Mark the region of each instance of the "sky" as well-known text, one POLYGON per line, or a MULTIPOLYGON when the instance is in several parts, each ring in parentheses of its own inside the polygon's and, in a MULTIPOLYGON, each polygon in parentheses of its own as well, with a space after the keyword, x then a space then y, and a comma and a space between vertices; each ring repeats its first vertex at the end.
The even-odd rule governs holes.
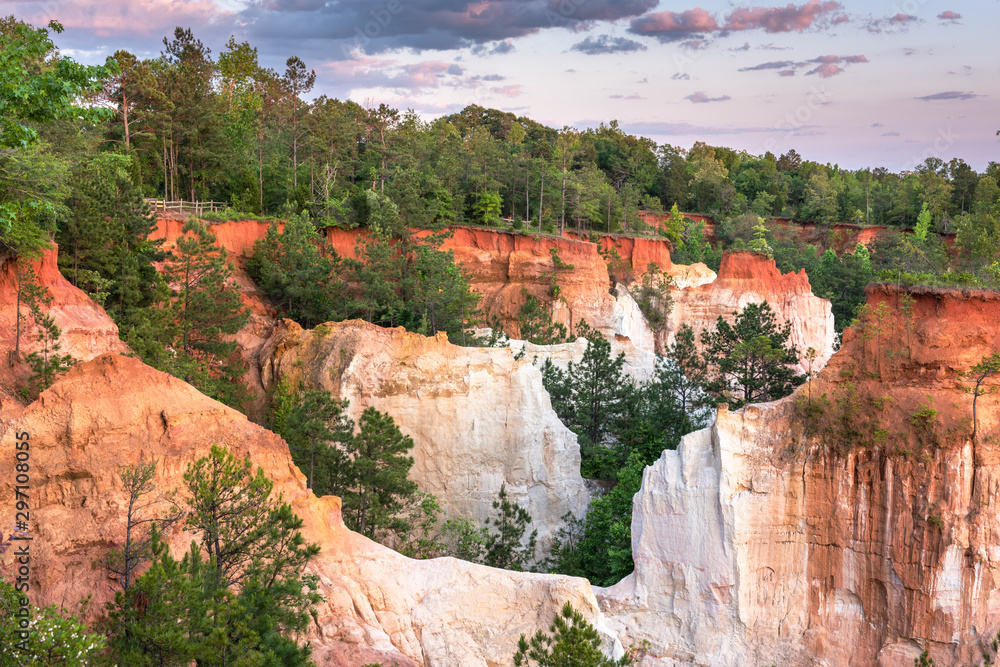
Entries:
POLYGON ((524 115, 549 126, 586 128, 616 120, 624 130, 687 149, 697 140, 755 153, 796 151, 804 158, 852 169, 881 166, 895 172, 913 169, 928 157, 961 158, 979 171, 1000 158, 1000 59, 996 58, 1000 0, 808 0, 799 3, 747 4, 710 0, 690 4, 643 0, 0 0, 0 11, 39 25, 55 18, 67 29, 55 38, 63 53, 88 64, 99 62, 121 47, 143 57, 156 57, 175 26, 189 27, 217 55, 231 35, 257 46, 261 63, 282 72, 288 56, 299 56, 318 76, 312 93, 415 110, 428 120, 476 104, 524 115))

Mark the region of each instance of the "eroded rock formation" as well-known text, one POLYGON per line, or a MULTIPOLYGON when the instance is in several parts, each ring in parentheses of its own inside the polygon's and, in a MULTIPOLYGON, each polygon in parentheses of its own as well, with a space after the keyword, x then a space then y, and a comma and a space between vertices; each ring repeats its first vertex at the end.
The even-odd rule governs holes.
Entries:
POLYGON ((713 282, 673 291, 674 306, 662 335, 663 346, 672 344, 676 333, 684 323, 693 328, 698 342, 704 329, 713 329, 719 316, 731 322, 734 314, 752 303, 768 302, 781 325, 789 321, 792 325, 790 341, 803 354, 810 346, 818 352, 814 369, 820 369, 832 355, 835 337, 834 322, 830 301, 813 296, 805 270, 785 275, 778 270, 773 260, 750 252, 727 252, 723 256, 718 276, 713 282))
MULTIPOLYGON (((61 604, 72 609, 86 596, 93 595, 89 613, 96 614, 112 594, 108 578, 91 563, 120 540, 127 508, 118 473, 121 466, 147 460, 157 462, 156 484, 162 489, 183 488, 182 474, 189 463, 207 454, 212 444, 222 444, 238 455, 249 455, 275 484, 275 488, 304 520, 303 535, 323 548, 312 569, 319 577, 324 601, 308 634, 317 664, 353 666, 374 662, 403 666, 485 667, 509 662, 519 636, 547 626, 556 610, 568 599, 606 632, 608 649, 621 653, 621 645, 606 631, 587 581, 575 578, 500 571, 447 558, 414 562, 347 530, 341 522, 338 498, 316 498, 306 489, 303 476, 293 464, 283 440, 249 421, 242 415, 202 395, 188 385, 130 358, 108 355, 76 366, 23 412, 14 425, 0 433, 0 505, 13 507, 15 433, 30 434, 31 600, 36 605, 61 604)), ((193 536, 179 532, 169 539, 176 554, 185 551, 193 536)))
MULTIPOLYGON (((59 272, 57 264, 57 248, 53 246, 43 254, 40 260, 31 263, 40 284, 47 289, 52 301, 42 310, 52 315, 61 332, 59 352, 80 360, 87 360, 108 352, 125 353, 129 348, 120 340, 117 326, 99 305, 95 304, 85 293, 72 285, 59 272)), ((0 423, 13 418, 21 411, 22 399, 17 396, 17 388, 26 386, 31 370, 24 362, 11 367, 8 362, 8 353, 15 350, 18 281, 15 260, 9 258, 0 262, 0 423)), ((40 349, 36 334, 38 330, 31 318, 29 308, 22 303, 21 311, 25 318, 22 322, 20 349, 22 362, 24 355, 40 349)))
MULTIPOLYGON (((971 396, 962 391, 957 374, 999 348, 1000 299, 994 294, 965 294, 931 291, 915 294, 914 316, 909 325, 898 309, 898 292, 877 290, 869 295, 870 304, 887 303, 891 326, 881 341, 848 330, 844 347, 812 385, 781 401, 736 412, 720 411, 712 427, 685 437, 680 446, 646 470, 633 515, 634 574, 598 595, 603 610, 623 637, 651 642, 650 665, 843 665, 909 667, 924 648, 940 664, 974 663, 1000 623, 1000 523, 993 508, 1000 499, 1000 449, 990 436, 970 441, 971 396)), ((1000 401, 990 396, 979 398, 980 435, 1000 429, 1000 401)))
POLYGON ((414 439, 414 465, 409 475, 423 491, 435 494, 448 513, 482 521, 493 514, 492 504, 503 483, 509 495, 535 517, 541 546, 547 545, 566 512, 582 517, 590 500, 579 471, 580 455, 576 437, 556 417, 541 381, 541 375, 529 356, 517 361, 511 349, 468 348, 451 345, 443 335, 431 338, 397 329, 386 329, 360 321, 325 324, 307 332, 286 319, 260 351, 259 374, 268 388, 283 380, 306 389, 325 389, 350 403, 349 414, 354 420, 369 406, 390 414, 402 431, 414 439))

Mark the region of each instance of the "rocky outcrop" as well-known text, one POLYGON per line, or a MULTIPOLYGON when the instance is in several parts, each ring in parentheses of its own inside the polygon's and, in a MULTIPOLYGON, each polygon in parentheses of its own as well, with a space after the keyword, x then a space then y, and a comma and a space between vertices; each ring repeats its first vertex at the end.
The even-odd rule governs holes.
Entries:
POLYGON ((752 303, 768 302, 780 324, 792 323, 790 342, 803 354, 810 346, 818 352, 814 369, 821 368, 832 355, 835 337, 834 323, 830 301, 813 296, 805 270, 784 275, 778 270, 773 260, 750 252, 727 252, 723 257, 717 278, 711 282, 673 292, 674 306, 661 337, 664 347, 673 343, 676 332, 684 323, 692 327, 699 342, 702 331, 714 328, 719 315, 732 323, 733 315, 752 303))
POLYGON ((571 332, 582 320, 609 336, 614 334, 610 324, 617 302, 610 292, 611 285, 606 265, 595 244, 562 238, 525 235, 483 229, 455 228, 452 236, 441 248, 453 250, 455 260, 467 275, 471 289, 480 296, 480 308, 490 321, 497 318, 511 336, 519 335, 518 314, 529 293, 551 307, 554 320, 565 325, 571 332), (553 249, 563 265, 571 265, 573 269, 557 267, 552 254, 553 249), (552 284, 559 286, 558 298, 553 296, 552 284))
MULTIPOLYGON (((519 635, 545 627, 567 599, 606 632, 608 650, 622 652, 621 645, 606 631, 587 581, 568 577, 500 571, 447 558, 413 562, 346 529, 341 522, 338 498, 316 498, 306 489, 303 476, 292 463, 285 442, 235 411, 205 397, 184 383, 123 356, 106 356, 78 365, 26 409, 13 426, 0 434, 0 504, 13 507, 15 433, 30 434, 31 602, 38 605, 61 604, 74 610, 81 599, 93 595, 89 610, 97 614, 111 595, 110 583, 91 563, 120 540, 127 506, 118 475, 119 467, 145 460, 157 462, 156 485, 161 489, 183 488, 182 474, 189 463, 207 454, 212 444, 222 444, 238 455, 248 455, 275 484, 275 490, 304 519, 303 536, 323 549, 311 569, 318 576, 325 601, 319 606, 317 621, 308 632, 317 664, 354 666, 374 662, 403 666, 480 667, 509 663, 519 635)), ((169 539, 175 554, 185 551, 193 536, 178 532, 169 539)))
MULTIPOLYGON (((124 353, 128 351, 126 344, 120 340, 117 326, 99 305, 93 302, 87 294, 70 284, 59 272, 57 262, 57 249, 54 245, 45 251, 40 259, 31 263, 40 284, 48 290, 51 302, 42 309, 51 315, 61 330, 59 353, 69 355, 78 360, 87 360, 108 352, 124 353)), ((18 282, 16 260, 8 258, 0 261, 0 425, 8 422, 21 412, 23 401, 17 391, 28 384, 31 370, 23 361, 24 355, 40 349, 37 339, 37 327, 30 317, 28 308, 22 304, 21 311, 26 318, 22 323, 20 348, 22 362, 10 367, 7 353, 15 350, 18 282)))
MULTIPOLYGON (((1000 449, 990 436, 970 441, 971 396, 961 390, 958 374, 1000 347, 995 325, 1000 319, 998 295, 927 291, 915 293, 914 316, 909 326, 898 308, 899 292, 879 290, 868 295, 871 305, 887 304, 889 332, 880 343, 848 329, 843 348, 813 384, 783 401, 732 412, 720 410, 712 427, 690 435, 646 471, 633 511, 634 574, 598 595, 602 609, 622 636, 650 642, 649 665, 840 665, 909 667, 924 648, 940 664, 975 663, 1000 624, 1000 522, 992 508, 1000 501, 1000 449)), ((994 395, 978 398, 980 435, 1000 429, 1000 402, 994 395)))
POLYGON ((516 361, 512 349, 468 348, 451 345, 443 334, 433 339, 399 329, 385 329, 360 321, 325 324, 307 332, 287 319, 259 352, 260 378, 269 389, 282 380, 305 389, 326 389, 335 397, 350 401, 349 415, 356 420, 364 409, 371 406, 392 416, 399 428, 414 439, 412 478, 422 491, 435 494, 448 514, 482 520, 493 514, 492 504, 501 486, 536 519, 540 546, 546 547, 566 512, 582 517, 590 500, 579 471, 580 455, 576 437, 556 417, 530 355, 516 361))
MULTIPOLYGON (((88 295, 68 282, 59 272, 57 264, 57 248, 53 248, 45 251, 41 259, 32 263, 40 285, 46 288, 52 300, 44 310, 51 315, 61 330, 61 353, 72 355, 75 359, 88 360, 109 352, 126 352, 128 347, 119 338, 117 327, 100 306, 95 303, 88 295)), ((17 299, 17 277, 14 259, 9 259, 0 265, 0 341, 5 349, 13 349, 15 333, 15 315, 17 299)), ((22 331, 21 350, 25 353, 38 349, 34 334, 35 328, 29 324, 28 332, 22 331)), ((23 313, 29 310, 22 304, 23 313)))

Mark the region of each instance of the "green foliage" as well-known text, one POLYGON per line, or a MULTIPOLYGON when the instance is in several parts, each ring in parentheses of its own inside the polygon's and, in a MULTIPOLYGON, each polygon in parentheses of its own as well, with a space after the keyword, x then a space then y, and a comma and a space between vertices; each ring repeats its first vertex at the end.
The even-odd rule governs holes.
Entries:
POLYGON ((867 249, 859 243, 853 253, 845 253, 839 256, 832 250, 827 250, 823 255, 817 267, 809 272, 810 281, 814 294, 831 299, 836 331, 841 332, 850 323, 865 300, 865 288, 875 278, 867 249))
POLYGON ((523 634, 519 640, 518 649, 513 658, 513 664, 517 667, 526 667, 533 665, 540 667, 609 667, 630 665, 634 662, 627 656, 617 660, 610 659, 601 652, 601 639, 597 632, 568 601, 563 607, 560 613, 555 616, 547 634, 540 630, 528 641, 523 634))
POLYGON ((37 394, 51 386, 57 377, 73 366, 77 362, 70 354, 59 354, 61 331, 52 315, 43 311, 52 301, 47 289, 32 280, 34 276, 33 270, 28 270, 22 278, 28 281, 21 290, 20 296, 29 307, 31 315, 37 329, 36 338, 39 349, 25 356, 25 360, 32 369, 31 384, 33 393, 37 394))
POLYGON ((758 222, 753 228, 754 237, 747 246, 747 249, 755 253, 769 258, 773 258, 773 252, 771 247, 768 243, 766 238, 768 230, 762 218, 758 217, 758 222))
POLYGON ((795 387, 804 382, 805 377, 795 375, 789 365, 798 362, 798 352, 788 342, 791 331, 790 322, 780 327, 767 301, 759 304, 748 304, 740 313, 736 313, 732 326, 719 316, 715 331, 703 331, 702 336, 709 377, 705 390, 716 400, 728 402, 731 408, 736 409, 749 403, 775 400, 791 393, 795 387))
POLYGON ((592 500, 586 518, 582 521, 564 515, 564 525, 557 534, 557 538, 544 564, 548 571, 577 576, 586 576, 594 585, 605 586, 613 584, 633 571, 631 532, 633 497, 641 488, 643 471, 646 465, 640 452, 633 451, 619 472, 617 483, 611 491, 592 500))
POLYGON ((240 361, 233 358, 237 343, 226 338, 236 333, 247 321, 248 313, 242 304, 238 288, 231 285, 232 270, 224 250, 215 245, 215 237, 204 223, 192 218, 183 226, 184 236, 179 238, 172 258, 164 267, 165 282, 175 288, 171 296, 164 289, 159 292, 153 305, 134 315, 134 324, 128 335, 129 342, 145 363, 186 380, 205 394, 231 405, 241 405, 245 393, 237 380, 243 373, 240 361))
POLYGON ((339 261, 337 257, 330 257, 323 253, 320 237, 312 223, 304 216, 290 216, 279 234, 276 223, 271 223, 264 239, 256 243, 247 264, 247 272, 271 301, 279 307, 285 316, 309 329, 337 317, 336 301, 343 299, 344 286, 334 279, 332 274, 339 261))
POLYGON ((308 487, 318 496, 333 494, 346 487, 351 469, 346 446, 352 439, 354 426, 344 413, 348 403, 334 400, 329 392, 324 390, 314 390, 303 392, 292 392, 287 383, 280 383, 272 399, 271 429, 286 441, 295 463, 306 475, 308 487))
POLYGON ((583 440, 582 452, 583 456, 582 470, 585 476, 605 476, 611 474, 606 468, 615 464, 606 460, 605 443, 623 413, 625 389, 628 385, 624 375, 624 353, 612 359, 610 344, 600 333, 593 331, 589 335, 587 348, 580 363, 571 362, 565 372, 547 360, 542 368, 543 382, 551 397, 553 408, 562 421, 583 440))
POLYGON ((914 236, 918 241, 923 242, 927 240, 930 229, 931 221, 931 214, 925 201, 917 218, 917 223, 914 229, 914 236))
POLYGON ((651 262, 644 273, 638 286, 632 287, 630 291, 650 327, 655 331, 662 331, 667 325, 667 319, 673 308, 673 300, 670 290, 672 277, 665 274, 655 262, 651 262))
POLYGON ((968 382, 973 383, 971 387, 962 387, 963 391, 973 394, 973 430, 970 438, 975 442, 978 429, 978 423, 977 402, 979 397, 997 390, 997 386, 988 384, 989 380, 994 376, 1000 376, 1000 354, 994 353, 984 357, 975 365, 967 371, 960 373, 959 377, 968 382))
POLYGON ((319 600, 316 576, 304 574, 305 565, 319 553, 319 546, 306 544, 299 531, 303 523, 284 502, 270 498, 273 484, 259 467, 255 475, 249 457, 240 460, 221 447, 213 446, 210 455, 190 464, 183 478, 190 494, 186 524, 198 537, 181 561, 174 560, 154 523, 150 538, 151 566, 128 588, 118 592, 108 608, 110 658, 121 664, 142 666, 167 665, 265 665, 307 667, 310 646, 299 647, 293 636, 305 630, 319 600))
POLYGON ((65 610, 51 605, 42 609, 29 604, 26 597, 11 584, 0 580, 0 667, 46 666, 59 667, 85 667, 93 663, 105 646, 105 636, 89 632, 86 624, 73 615, 68 615, 65 610), (30 619, 26 627, 22 627, 19 622, 26 611, 30 619))
POLYGON ((567 342, 569 337, 566 326, 560 323, 553 321, 551 311, 543 302, 522 287, 522 296, 524 300, 519 310, 517 318, 518 335, 522 339, 535 344, 544 345, 557 344, 567 342))
POLYGON ((505 485, 501 485, 497 499, 493 501, 493 507, 497 514, 493 519, 487 521, 484 533, 482 562, 488 566, 519 571, 529 568, 535 557, 537 530, 531 531, 525 543, 524 536, 532 520, 530 514, 518 504, 508 498, 505 485))
POLYGON ((373 538, 381 531, 398 532, 400 520, 397 516, 405 501, 416 492, 416 484, 406 478, 414 460, 405 454, 414 448, 412 439, 402 434, 390 416, 369 407, 362 414, 359 424, 359 431, 345 446, 351 462, 351 482, 341 491, 344 521, 351 529, 373 538))
POLYGON ((10 16, 0 34, 0 162, 7 163, 0 170, 0 250, 12 250, 16 255, 35 256, 49 241, 44 231, 45 220, 53 217, 57 210, 57 201, 43 194, 43 190, 22 186, 34 179, 24 168, 35 161, 34 144, 39 142, 38 124, 80 118, 97 123, 108 114, 102 109, 77 105, 81 94, 98 86, 98 79, 116 70, 112 60, 105 66, 83 66, 66 57, 56 57, 56 48, 48 32, 61 33, 63 28, 57 21, 50 21, 47 28, 35 28, 10 16))
POLYGON ((482 191, 478 196, 473 206, 474 221, 479 224, 490 226, 495 226, 499 225, 502 202, 502 198, 498 192, 488 191, 482 191))

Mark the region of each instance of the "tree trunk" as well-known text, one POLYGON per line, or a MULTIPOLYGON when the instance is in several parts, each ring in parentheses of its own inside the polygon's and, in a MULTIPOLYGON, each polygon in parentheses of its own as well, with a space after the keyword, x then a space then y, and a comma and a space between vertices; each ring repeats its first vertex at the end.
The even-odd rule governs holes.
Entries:
POLYGON ((543 167, 541 179, 539 199, 539 234, 542 230, 542 211, 543 207, 544 185, 544 178, 545 174, 544 165, 543 163, 543 167))

